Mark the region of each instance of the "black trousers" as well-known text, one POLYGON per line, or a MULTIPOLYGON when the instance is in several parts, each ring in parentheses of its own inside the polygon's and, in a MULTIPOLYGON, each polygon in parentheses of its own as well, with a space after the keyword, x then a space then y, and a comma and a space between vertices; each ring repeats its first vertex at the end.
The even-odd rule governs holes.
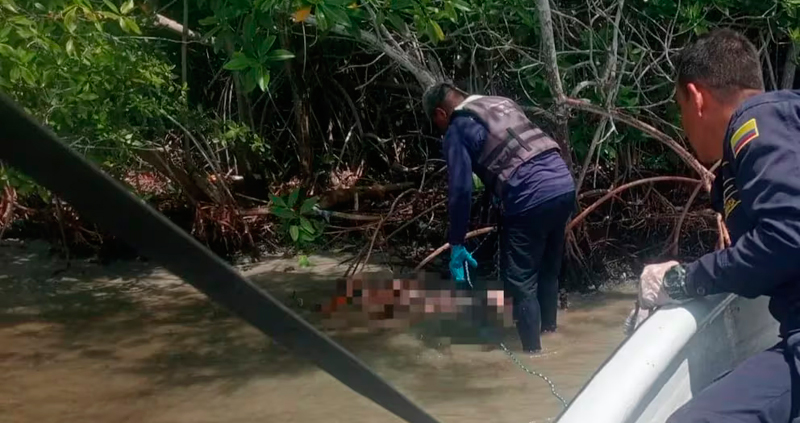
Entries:
POLYGON ((728 374, 710 385, 677 411, 668 419, 667 423, 713 423, 724 422, 747 423, 779 423, 800 422, 800 375, 797 370, 800 359, 800 333, 795 333, 785 337, 779 344, 746 360, 728 374))
POLYGON ((547 201, 521 214, 502 218, 501 226, 501 239, 500 274, 506 294, 512 297, 515 322, 524 350, 529 351, 541 350, 540 331, 554 331, 557 325, 558 277, 561 265, 566 226, 575 208, 575 192, 570 192, 547 201))

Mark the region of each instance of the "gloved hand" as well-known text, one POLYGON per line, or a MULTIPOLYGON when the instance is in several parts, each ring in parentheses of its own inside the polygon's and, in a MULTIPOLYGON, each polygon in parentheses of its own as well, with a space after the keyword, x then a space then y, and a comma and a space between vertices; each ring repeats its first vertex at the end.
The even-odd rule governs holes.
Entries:
POLYGON ((664 285, 665 274, 673 267, 680 264, 676 261, 669 261, 667 262, 649 265, 645 267, 640 277, 639 302, 642 308, 649 309, 659 306, 676 303, 683 298, 672 298, 669 294, 664 285))
POLYGON ((451 257, 449 265, 450 271, 452 276, 455 281, 460 282, 465 281, 464 263, 466 262, 473 268, 477 268, 477 262, 463 245, 454 245, 451 249, 451 257))

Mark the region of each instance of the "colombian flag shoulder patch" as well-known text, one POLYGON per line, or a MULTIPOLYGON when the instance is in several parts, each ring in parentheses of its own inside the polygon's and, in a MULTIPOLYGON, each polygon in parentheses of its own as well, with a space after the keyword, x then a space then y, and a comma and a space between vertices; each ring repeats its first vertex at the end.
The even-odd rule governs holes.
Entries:
POLYGON ((746 122, 737 129, 731 137, 730 144, 734 158, 735 158, 742 149, 751 141, 759 136, 759 133, 756 120, 754 117, 746 122))

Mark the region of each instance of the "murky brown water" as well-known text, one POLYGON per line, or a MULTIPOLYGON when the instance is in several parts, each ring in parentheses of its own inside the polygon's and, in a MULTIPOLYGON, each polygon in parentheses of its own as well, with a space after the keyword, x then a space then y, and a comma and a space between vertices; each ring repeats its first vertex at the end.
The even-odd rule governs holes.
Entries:
MULTIPOLYGON (((0 243, 0 422, 313 422, 397 422, 397 418, 353 392, 300 357, 296 357, 208 301, 167 272, 142 263, 121 263, 106 267, 77 263, 63 272, 64 264, 34 248, 0 243)), ((452 325, 427 322, 407 329, 383 330, 352 326, 330 334, 442 422, 514 422, 546 421, 561 410, 544 381, 523 372, 499 349, 488 351, 452 325)), ((543 338, 550 355, 536 358, 520 356, 521 361, 551 378, 561 393, 569 400, 622 340, 622 325, 635 296, 630 290, 620 289, 571 299, 570 309, 561 314, 559 332, 543 338)), ((312 258, 312 269, 294 270, 295 260, 273 260, 245 271, 248 276, 291 304, 306 303, 297 309, 313 323, 320 320, 307 306, 334 294, 333 278, 342 272, 334 259, 312 258)), ((512 348, 519 347, 512 328, 504 337, 512 348)))

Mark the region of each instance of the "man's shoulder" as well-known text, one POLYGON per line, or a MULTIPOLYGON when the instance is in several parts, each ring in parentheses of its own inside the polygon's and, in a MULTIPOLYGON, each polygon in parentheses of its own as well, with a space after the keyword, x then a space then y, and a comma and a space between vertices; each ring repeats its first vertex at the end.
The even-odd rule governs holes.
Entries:
POLYGON ((753 118, 772 119, 780 118, 785 119, 791 117, 786 115, 786 112, 790 110, 800 110, 800 90, 780 90, 776 91, 766 92, 752 97, 743 102, 735 111, 731 120, 731 126, 735 126, 740 125, 753 118))
POLYGON ((462 112, 460 113, 454 113, 450 121, 450 124, 448 128, 448 132, 452 130, 453 131, 468 131, 474 129, 477 127, 486 127, 483 123, 472 114, 467 112, 462 112))
POLYGON ((726 149, 729 148, 734 160, 740 152, 757 139, 763 140, 768 139, 772 142, 778 142, 789 141, 786 136, 788 132, 800 134, 800 91, 783 90, 763 93, 750 98, 740 105, 734 113, 729 124, 726 140, 726 149))

